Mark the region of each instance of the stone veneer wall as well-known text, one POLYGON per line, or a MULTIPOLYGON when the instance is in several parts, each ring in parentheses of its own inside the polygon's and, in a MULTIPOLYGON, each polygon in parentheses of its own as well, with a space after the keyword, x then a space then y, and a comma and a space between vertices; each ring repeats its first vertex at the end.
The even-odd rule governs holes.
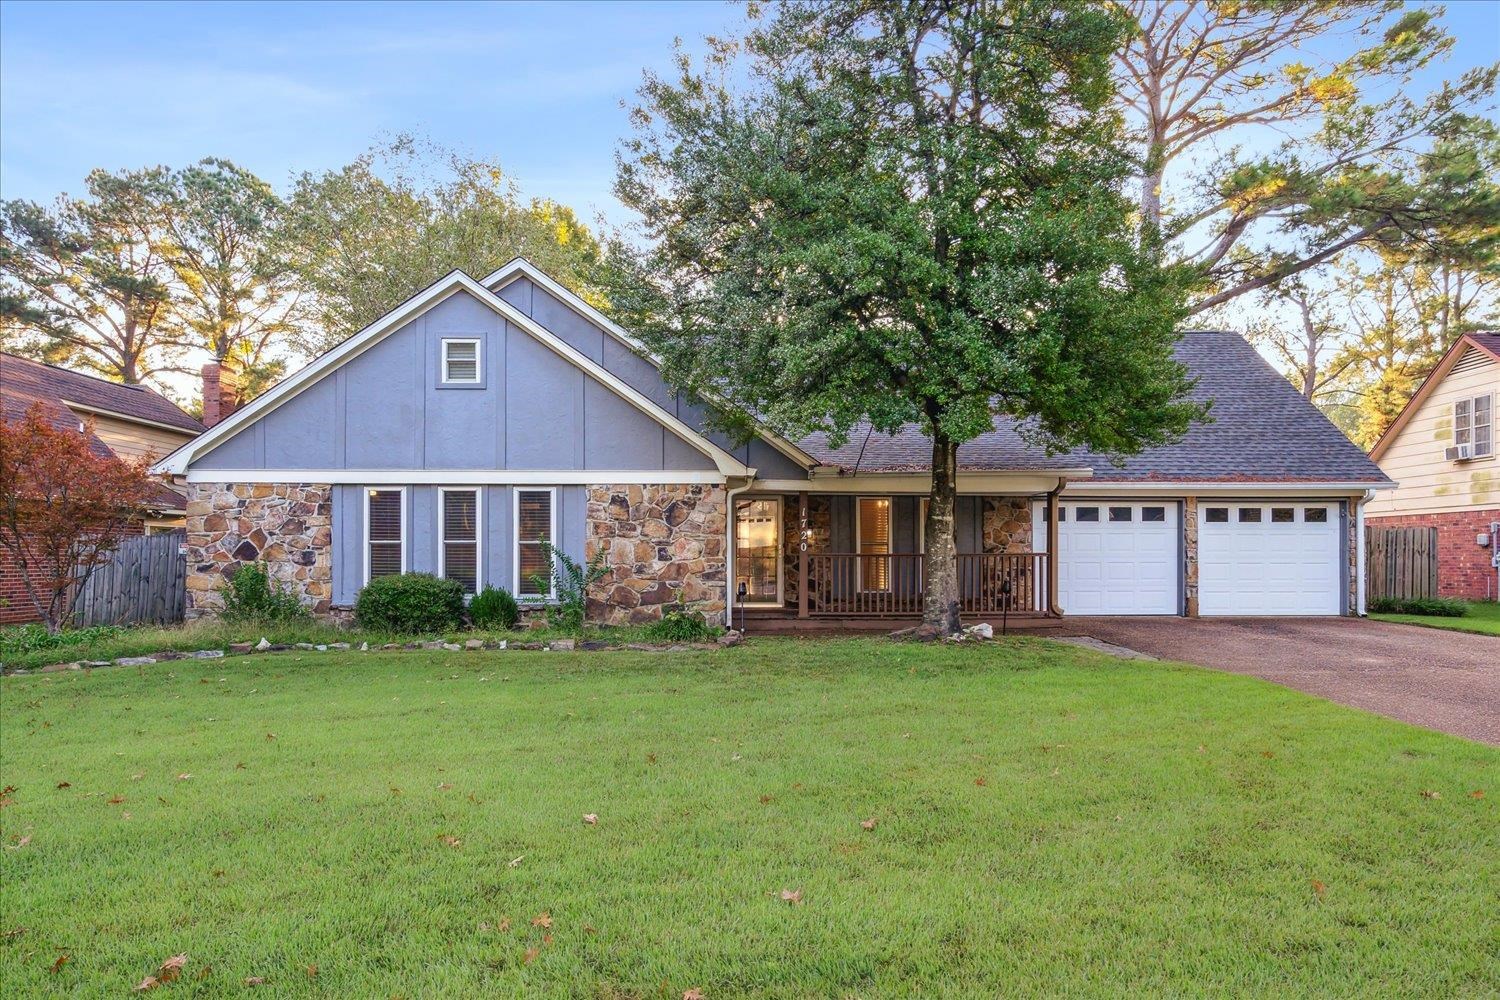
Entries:
POLYGON ((981 525, 981 543, 983 553, 1028 553, 1032 551, 1032 505, 1028 497, 1010 497, 988 496, 983 498, 981 525))
POLYGON ((286 586, 317 616, 331 614, 332 582, 332 487, 327 484, 233 484, 189 483, 186 524, 187 538, 187 617, 191 619, 213 614, 223 606, 219 590, 237 566, 258 561, 266 564, 271 579, 286 586))
POLYGON ((1198 526, 1198 497, 1185 497, 1182 513, 1184 537, 1184 589, 1185 603, 1184 614, 1189 617, 1199 617, 1198 526))
MULTIPOLYGON (((795 606, 799 599, 799 579, 798 575, 800 516, 798 495, 783 496, 783 595, 786 602, 795 606)), ((809 553, 827 552, 831 549, 832 531, 832 504, 829 495, 809 494, 808 501, 809 553)))
POLYGON ((724 488, 716 485, 663 484, 659 485, 590 485, 586 511, 585 560, 592 560, 602 551, 608 574, 589 591, 588 612, 590 620, 612 624, 644 623, 661 617, 665 605, 682 602, 715 624, 723 624, 726 605, 726 500, 724 488))

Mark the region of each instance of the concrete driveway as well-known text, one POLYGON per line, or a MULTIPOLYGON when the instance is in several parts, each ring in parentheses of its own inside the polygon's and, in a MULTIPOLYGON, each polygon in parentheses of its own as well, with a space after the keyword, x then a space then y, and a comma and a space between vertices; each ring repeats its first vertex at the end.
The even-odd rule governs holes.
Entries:
POLYGON ((1065 619, 1066 627, 1053 634, 1086 635, 1162 658, 1251 675, 1344 704, 1492 745, 1500 745, 1500 638, 1429 628, 1349 618, 1221 618, 1081 617, 1065 619))

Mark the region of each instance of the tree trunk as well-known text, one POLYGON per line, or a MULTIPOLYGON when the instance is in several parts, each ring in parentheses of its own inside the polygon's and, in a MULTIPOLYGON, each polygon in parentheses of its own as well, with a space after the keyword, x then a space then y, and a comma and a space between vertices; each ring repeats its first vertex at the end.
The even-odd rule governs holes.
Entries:
POLYGON ((923 621, 920 630, 921 637, 931 639, 947 636, 960 630, 960 595, 956 555, 957 444, 940 431, 935 431, 933 438, 932 483, 925 528, 923 621))

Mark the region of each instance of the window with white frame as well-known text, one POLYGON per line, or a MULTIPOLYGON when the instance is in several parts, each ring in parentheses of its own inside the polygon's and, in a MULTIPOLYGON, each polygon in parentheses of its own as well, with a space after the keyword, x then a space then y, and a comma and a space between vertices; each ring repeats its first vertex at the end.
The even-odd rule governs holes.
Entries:
POLYGON ((366 490, 365 529, 365 582, 381 576, 401 574, 405 571, 404 527, 405 519, 405 488, 372 488, 366 490))
POLYGON ((480 583, 480 552, 479 545, 482 501, 478 488, 440 488, 439 530, 440 536, 440 576, 459 582, 468 596, 477 593, 480 583))
POLYGON ((545 545, 555 544, 555 491, 551 489, 517 489, 514 495, 515 505, 515 559, 517 594, 535 600, 549 600, 555 596, 552 580, 552 565, 545 545), (537 576, 543 577, 543 585, 538 585, 537 576))
POLYGON ((1493 395, 1487 394, 1456 401, 1454 409, 1454 445, 1470 444, 1473 457, 1485 457, 1493 454, 1493 395))
POLYGON ((442 383, 451 385, 476 384, 480 382, 481 342, 478 338, 444 338, 442 342, 441 358, 442 364, 442 383))

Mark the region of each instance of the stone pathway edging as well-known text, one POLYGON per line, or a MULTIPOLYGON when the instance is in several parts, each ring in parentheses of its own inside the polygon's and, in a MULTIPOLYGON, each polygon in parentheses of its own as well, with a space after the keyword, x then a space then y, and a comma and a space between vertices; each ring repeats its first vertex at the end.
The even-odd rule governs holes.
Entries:
POLYGON ((402 643, 389 643, 375 646, 363 641, 357 648, 346 642, 319 644, 308 643, 274 644, 263 637, 256 643, 245 642, 229 644, 227 648, 190 651, 163 651, 144 656, 121 657, 113 660, 83 660, 54 663, 33 670, 21 669, 8 672, 6 676, 23 676, 32 673, 52 673, 112 667, 146 666, 161 662, 190 659, 208 659, 276 652, 297 651, 320 652, 352 650, 362 652, 425 651, 467 652, 486 651, 624 651, 657 652, 713 651, 740 645, 744 640, 742 632, 730 630, 711 642, 685 643, 611 643, 601 640, 556 639, 547 641, 523 641, 467 639, 462 644, 438 640, 402 643))

